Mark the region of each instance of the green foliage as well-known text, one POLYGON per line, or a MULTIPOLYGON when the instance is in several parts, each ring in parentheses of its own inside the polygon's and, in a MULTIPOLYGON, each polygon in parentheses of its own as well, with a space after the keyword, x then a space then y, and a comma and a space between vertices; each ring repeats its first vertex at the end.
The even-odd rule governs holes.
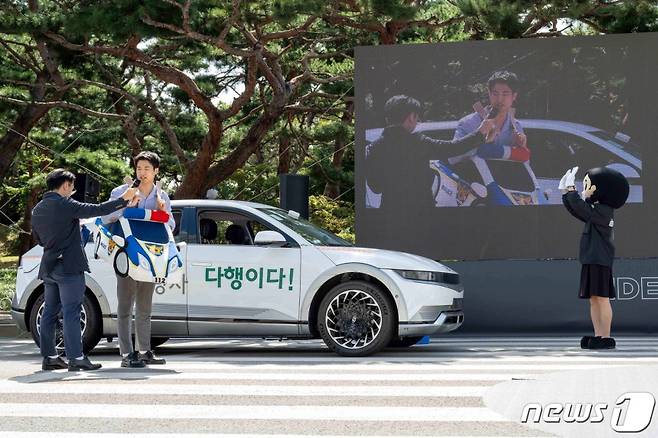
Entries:
POLYGON ((309 200, 310 218, 311 222, 323 228, 332 232, 340 237, 353 243, 355 242, 354 225, 354 213, 353 204, 339 200, 337 201, 318 194, 317 196, 311 196, 309 200))
POLYGON ((418 11, 418 7, 405 4, 407 3, 394 0, 370 0, 370 5, 374 14, 379 15, 388 16, 395 20, 409 20, 413 19, 418 11))

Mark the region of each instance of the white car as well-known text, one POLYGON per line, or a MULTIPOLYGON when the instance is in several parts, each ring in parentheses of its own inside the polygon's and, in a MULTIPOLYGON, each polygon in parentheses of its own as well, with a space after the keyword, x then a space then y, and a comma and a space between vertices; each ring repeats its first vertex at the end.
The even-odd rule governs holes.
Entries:
MULTIPOLYGON (((510 204, 562 204, 561 194, 558 188, 559 181, 566 168, 578 166, 582 172, 594 167, 607 166, 620 172, 629 180, 630 191, 627 203, 641 203, 643 199, 643 188, 640 180, 642 169, 641 149, 628 136, 622 133, 613 134, 588 125, 558 120, 530 119, 518 119, 528 139, 528 146, 532 152, 529 163, 507 162, 488 159, 489 164, 496 164, 495 168, 487 168, 485 172, 475 163, 465 160, 452 170, 466 182, 465 187, 476 185, 487 185, 492 177, 502 186, 520 192, 535 192, 539 195, 531 202, 513 202, 510 204)), ((415 131, 431 136, 444 139, 451 139, 459 121, 420 122, 415 131)), ((381 201, 381 195, 373 192, 366 182, 366 207, 378 208, 381 201)), ((475 190, 469 202, 458 203, 437 199, 437 205, 478 205, 475 190)), ((366 130, 366 142, 371 143, 381 136, 383 128, 366 130)), ((437 165, 432 165, 440 173, 447 173, 437 165)), ((446 178, 450 182, 455 178, 446 178)))
MULTIPOLYGON (((356 247, 290 212, 262 204, 234 201, 206 200, 178 200, 171 203, 177 226, 174 234, 183 262, 184 275, 179 283, 156 284, 152 317, 153 346, 158 345, 173 337, 257 337, 322 338, 329 348, 341 355, 358 356, 373 354, 388 346, 410 346, 423 336, 455 330, 463 323, 463 289, 459 275, 446 266, 427 258, 399 252, 356 247)), ((84 349, 89 352, 102 339, 116 337, 116 283, 114 270, 110 263, 93 257, 94 246, 91 241, 86 247, 91 273, 85 273, 87 290, 83 304, 82 327, 84 349)), ((12 302, 12 316, 19 326, 30 331, 38 344, 40 320, 43 309, 43 284, 36 278, 43 248, 35 247, 23 255, 18 271, 15 295, 12 302)))

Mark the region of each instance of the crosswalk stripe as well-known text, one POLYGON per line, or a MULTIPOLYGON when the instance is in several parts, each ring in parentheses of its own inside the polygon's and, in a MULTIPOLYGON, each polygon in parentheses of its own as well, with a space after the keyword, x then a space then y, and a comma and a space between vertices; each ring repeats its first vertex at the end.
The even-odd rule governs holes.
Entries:
POLYGON ((114 385, 87 383, 76 383, 63 385, 56 383, 48 383, 28 384, 6 381, 0 381, 0 393, 11 394, 29 393, 34 394, 49 394, 53 393, 68 394, 143 394, 154 395, 163 394, 186 395, 234 395, 257 396, 304 396, 313 395, 317 396, 370 397, 482 397, 487 388, 486 386, 466 386, 462 387, 432 386, 415 387, 405 386, 271 386, 249 385, 211 385, 207 386, 189 385, 142 385, 137 388, 131 385, 114 385))
MULTIPOLYGON (((223 363, 284 363, 288 364, 307 363, 337 364, 352 363, 358 364, 378 362, 393 363, 436 363, 442 360, 458 361, 467 360, 479 361, 485 359, 508 360, 514 361, 522 358, 532 361, 553 361, 544 354, 555 354, 555 349, 536 349, 532 351, 503 350, 464 351, 428 351, 420 353, 409 351, 395 355, 385 354, 362 358, 340 357, 329 353, 319 356, 310 356, 292 351, 286 351, 252 357, 246 355, 254 352, 244 352, 240 355, 230 354, 219 351, 212 357, 223 363), (506 357, 499 357, 504 353, 506 357)), ((641 352, 616 350, 593 351, 578 349, 559 351, 560 356, 555 356, 554 361, 568 360, 619 360, 658 361, 658 348, 654 351, 641 352)), ((188 358, 178 358, 179 352, 162 350, 161 355, 166 358, 175 357, 178 362, 194 362, 208 358, 210 352, 198 353, 190 353, 188 358)), ((106 356, 92 355, 93 359, 102 359, 106 356)))
MULTIPOLYGON (((265 373, 278 373, 293 370, 297 373, 324 371, 344 372, 342 371, 357 372, 392 371, 419 372, 437 371, 453 373, 459 371, 528 371, 546 370, 551 371, 560 371, 599 368, 612 366, 610 364, 604 363, 563 364, 511 364, 507 363, 477 364, 464 364, 459 362, 447 364, 420 364, 414 365, 404 364, 351 364, 329 365, 325 364, 311 365, 283 365, 261 364, 245 366, 238 366, 234 364, 214 363, 186 363, 169 361, 165 369, 177 371, 192 370, 224 370, 228 372, 233 372, 249 370, 265 373)), ((614 366, 635 365, 635 360, 620 364, 614 364, 614 366)), ((658 359, 652 362, 658 363, 658 359)), ((115 365, 110 362, 110 366, 115 365)))
POLYGON ((59 404, 19 403, 0 403, 0 411, 4 417, 104 418, 149 419, 209 419, 296 420, 371 421, 459 422, 468 421, 509 422, 506 418, 486 408, 406 407, 332 406, 286 406, 276 405, 270 406, 252 405, 171 405, 87 404, 59 404))
POLYGON ((177 373, 173 370, 163 370, 158 372, 137 370, 125 371, 109 371, 86 373, 78 373, 60 372, 39 374, 24 380, 31 383, 51 380, 61 374, 65 375, 60 381, 106 379, 135 379, 158 380, 218 380, 283 381, 341 381, 382 382, 439 381, 506 381, 514 378, 521 379, 535 378, 537 374, 517 373, 432 373, 420 374, 396 373, 366 374, 332 373, 289 373, 291 372, 273 374, 242 372, 229 373, 223 372, 193 372, 177 373))
MULTIPOLYGON (((79 433, 31 432, 7 431, 8 436, 19 438, 125 438, 126 434, 102 433, 79 433)), ((151 433, 145 434, 135 433, 131 433, 130 438, 176 438, 182 435, 178 433, 151 433)), ((240 438, 246 436, 242 434, 185 434, 185 438, 240 438)), ((252 438, 308 438, 308 435, 286 434, 248 434, 252 438)), ((358 435, 359 438, 417 438, 417 436, 411 435, 358 435)), ((494 436, 470 435, 461 435, 457 436, 442 436, 442 438, 514 438, 509 436, 499 435, 494 436)), ((351 435, 322 435, 322 438, 345 438, 351 435)), ((541 438, 535 436, 523 435, 522 438, 541 438)), ((515 438, 519 438, 519 435, 514 435, 515 438)))

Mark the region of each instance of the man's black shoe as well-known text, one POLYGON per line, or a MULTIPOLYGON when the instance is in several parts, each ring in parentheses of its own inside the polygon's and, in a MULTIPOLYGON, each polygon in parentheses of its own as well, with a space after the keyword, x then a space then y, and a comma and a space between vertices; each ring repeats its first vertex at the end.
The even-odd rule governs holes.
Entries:
POLYGON ((57 358, 53 358, 47 357, 44 358, 42 364, 42 370, 47 371, 47 370, 68 369, 68 363, 58 356, 57 358))
POLYGON ((121 363, 121 367, 130 368, 145 368, 145 363, 138 356, 137 352, 134 351, 123 357, 121 363))
POLYGON ((166 360, 162 358, 159 358, 155 357, 152 351, 147 351, 147 352, 143 354, 139 353, 139 357, 145 364, 152 365, 162 365, 166 364, 166 360))
POLYGON ((589 345, 590 340, 594 338, 593 336, 583 336, 580 343, 581 349, 588 349, 590 348, 589 345))
POLYGON ((74 359, 69 359, 68 370, 71 371, 90 371, 99 369, 103 366, 100 364, 95 364, 91 363, 89 359, 85 356, 82 360, 74 359))

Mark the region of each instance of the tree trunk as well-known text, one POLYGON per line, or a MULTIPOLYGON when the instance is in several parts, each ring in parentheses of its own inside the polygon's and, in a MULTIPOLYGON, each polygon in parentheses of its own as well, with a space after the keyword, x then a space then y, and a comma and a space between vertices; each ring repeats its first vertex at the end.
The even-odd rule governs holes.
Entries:
POLYGON ((266 134, 270 131, 284 111, 284 103, 273 108, 268 108, 261 114, 256 122, 252 125, 247 133, 233 152, 211 167, 207 172, 207 178, 204 179, 204 184, 201 189, 202 192, 210 188, 215 186, 231 176, 237 170, 242 167, 252 154, 257 150, 266 134))
POLYGON ((208 184, 210 169, 215 153, 219 146, 222 137, 223 129, 221 120, 209 120, 209 130, 204 138, 200 149, 195 159, 189 162, 182 182, 173 196, 177 199, 187 199, 204 198, 206 190, 215 184, 208 184))
MULTIPOLYGON (((345 147, 347 140, 344 138, 338 137, 334 143, 334 152, 332 160, 332 166, 335 170, 336 175, 342 171, 342 162, 345 152, 345 147)), ((334 199, 340 196, 340 181, 327 181, 324 191, 324 196, 334 199)), ((352 103, 348 103, 346 109, 341 118, 342 122, 345 124, 351 123, 353 115, 353 107, 352 103)))
MULTIPOLYGON (((50 108, 33 105, 27 105, 22 111, 11 127, 0 140, 0 183, 2 182, 10 170, 11 165, 31 129, 47 114, 50 108)), ((30 93, 33 100, 37 101, 42 100, 46 92, 46 82, 49 75, 44 69, 38 76, 36 81, 32 88, 30 93)))
MULTIPOLYGON (((24 210, 22 224, 22 229, 28 231, 32 229, 31 222, 31 214, 32 210, 38 201, 38 196, 41 190, 39 186, 33 186, 28 194, 24 210)), ((31 234, 27 234, 21 233, 19 239, 19 248, 18 252, 21 256, 36 244, 31 234)), ((29 173, 32 174, 31 168, 29 173)))
POLYGON ((279 139, 279 144, 278 163, 277 174, 286 174, 290 172, 291 158, 290 143, 291 145, 290 137, 287 135, 282 135, 279 139))

